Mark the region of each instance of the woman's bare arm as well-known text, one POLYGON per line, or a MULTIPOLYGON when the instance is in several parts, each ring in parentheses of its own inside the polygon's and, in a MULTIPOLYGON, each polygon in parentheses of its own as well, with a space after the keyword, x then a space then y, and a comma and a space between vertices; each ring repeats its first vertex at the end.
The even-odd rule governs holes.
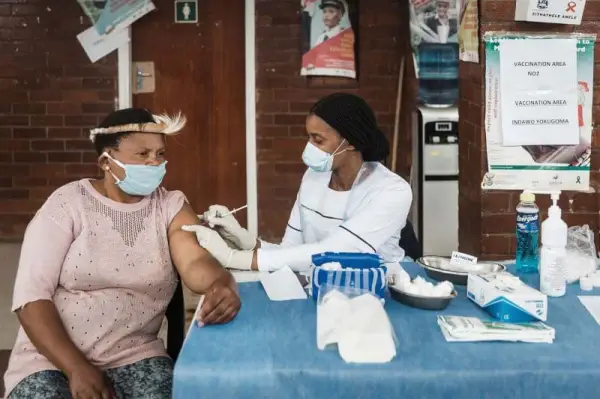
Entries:
POLYGON ((37 350, 58 368, 68 376, 72 375, 75 370, 88 365, 88 361, 71 340, 66 331, 56 308, 53 302, 46 300, 39 300, 27 304, 22 308, 16 311, 22 327, 37 350))
POLYGON ((168 233, 171 256, 176 267, 183 281, 187 287, 195 293, 202 294, 219 278, 229 278, 230 273, 223 268, 210 254, 210 253, 199 245, 194 233, 188 232, 181 230, 182 225, 188 225, 199 224, 200 220, 189 204, 185 203, 180 211, 173 219, 168 229, 168 233))

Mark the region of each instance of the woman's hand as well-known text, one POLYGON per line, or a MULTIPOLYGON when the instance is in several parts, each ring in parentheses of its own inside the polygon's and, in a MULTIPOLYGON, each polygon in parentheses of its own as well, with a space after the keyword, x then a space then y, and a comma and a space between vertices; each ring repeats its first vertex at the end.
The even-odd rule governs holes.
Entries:
POLYGON ((241 270, 251 270, 254 252, 252 251, 242 251, 231 249, 220 235, 215 231, 209 228, 199 225, 184 225, 181 229, 185 231, 194 232, 198 241, 199 245, 206 249, 223 267, 241 270))
POLYGON ((69 374, 69 380, 70 392, 74 399, 111 399, 116 398, 111 383, 104 373, 96 367, 90 364, 83 365, 85 366, 76 367, 74 371, 69 374))
POLYGON ((219 234, 226 240, 230 242, 238 248, 242 250, 253 250, 256 246, 257 241, 256 237, 247 230, 240 226, 240 225, 233 215, 221 216, 228 214, 229 210, 225 206, 219 205, 213 205, 203 214, 202 219, 209 224, 210 227, 215 227, 219 234))
POLYGON ((230 273, 226 273, 212 284, 206 292, 204 298, 198 318, 198 322, 204 324, 222 324, 233 320, 238 313, 241 307, 241 302, 239 297, 235 280, 230 273))

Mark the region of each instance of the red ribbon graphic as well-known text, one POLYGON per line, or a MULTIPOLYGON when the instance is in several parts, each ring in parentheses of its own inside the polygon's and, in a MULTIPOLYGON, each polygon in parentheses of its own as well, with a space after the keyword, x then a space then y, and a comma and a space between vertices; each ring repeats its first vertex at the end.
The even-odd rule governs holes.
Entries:
POLYGON ((576 6, 576 2, 572 1, 568 3, 567 7, 566 12, 576 12, 575 8, 576 6))

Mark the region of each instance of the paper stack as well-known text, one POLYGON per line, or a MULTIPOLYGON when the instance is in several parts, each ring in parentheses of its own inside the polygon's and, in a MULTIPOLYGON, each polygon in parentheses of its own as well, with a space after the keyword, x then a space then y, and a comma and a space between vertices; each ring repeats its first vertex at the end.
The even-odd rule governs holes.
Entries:
POLYGON ((516 323, 508 323, 492 321, 486 321, 473 317, 449 316, 438 316, 438 323, 446 340, 450 342, 503 341, 537 343, 553 343, 555 336, 555 330, 542 322, 516 323))

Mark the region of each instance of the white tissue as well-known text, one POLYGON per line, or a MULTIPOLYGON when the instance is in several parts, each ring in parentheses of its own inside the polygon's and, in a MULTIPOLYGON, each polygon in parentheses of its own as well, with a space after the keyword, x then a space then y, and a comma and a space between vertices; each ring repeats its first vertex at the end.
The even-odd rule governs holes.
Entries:
POLYGON ((350 317, 346 318, 341 326, 338 343, 338 349, 341 357, 348 363, 385 363, 391 361, 396 355, 396 348, 391 324, 382 304, 379 299, 370 294, 364 294, 350 300, 350 317))
POLYGON ((326 270, 332 271, 335 270, 342 270, 342 265, 338 262, 329 262, 322 265, 321 264, 321 269, 326 270))
POLYGON ((333 290, 324 295, 323 299, 317 308, 317 345, 320 350, 324 350, 327 345, 337 343, 339 339, 339 331, 338 327, 344 319, 348 317, 350 310, 350 299, 345 295, 339 291, 333 290))

